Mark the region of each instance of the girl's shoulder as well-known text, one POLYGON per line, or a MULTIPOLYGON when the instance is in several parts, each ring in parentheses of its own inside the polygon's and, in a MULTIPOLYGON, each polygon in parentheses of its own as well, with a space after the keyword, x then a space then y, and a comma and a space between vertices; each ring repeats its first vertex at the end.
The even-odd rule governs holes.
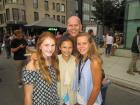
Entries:
POLYGON ((103 63, 103 61, 100 55, 94 55, 96 56, 92 56, 91 60, 90 58, 91 63, 98 63, 102 65, 103 63))
POLYGON ((71 55, 71 58, 75 60, 77 58, 73 55, 71 55))
POLYGON ((31 71, 37 71, 38 69, 38 67, 36 67, 34 62, 32 61, 31 61, 26 65, 25 69, 26 67, 26 70, 31 71))

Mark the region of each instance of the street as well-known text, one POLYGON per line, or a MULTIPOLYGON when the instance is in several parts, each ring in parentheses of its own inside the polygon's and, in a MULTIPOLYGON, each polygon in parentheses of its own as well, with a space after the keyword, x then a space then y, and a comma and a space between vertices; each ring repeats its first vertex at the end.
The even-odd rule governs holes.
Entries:
MULTIPOLYGON (((1 55, 0 58, 0 78, 2 78, 2 82, 0 82, 0 105, 23 105, 23 88, 18 88, 18 86, 16 82, 15 70, 14 61, 13 62, 12 58, 8 59, 1 55)), ((106 99, 106 105, 139 105, 140 103, 139 96, 140 98, 140 93, 138 92, 133 91, 125 88, 123 88, 114 84, 111 84, 108 89, 106 99)))
POLYGON ((138 92, 125 88, 119 86, 114 84, 113 84, 109 86, 107 93, 106 100, 106 104, 104 105, 140 105, 140 101, 139 96, 140 98, 140 92, 138 92))

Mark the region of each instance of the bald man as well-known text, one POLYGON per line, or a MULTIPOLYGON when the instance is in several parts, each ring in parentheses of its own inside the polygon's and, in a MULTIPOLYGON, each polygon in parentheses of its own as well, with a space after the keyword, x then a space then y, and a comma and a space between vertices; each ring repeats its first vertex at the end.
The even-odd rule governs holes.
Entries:
POLYGON ((76 16, 72 16, 68 18, 67 23, 67 31, 72 37, 76 37, 79 33, 80 32, 82 32, 82 26, 80 18, 76 16))

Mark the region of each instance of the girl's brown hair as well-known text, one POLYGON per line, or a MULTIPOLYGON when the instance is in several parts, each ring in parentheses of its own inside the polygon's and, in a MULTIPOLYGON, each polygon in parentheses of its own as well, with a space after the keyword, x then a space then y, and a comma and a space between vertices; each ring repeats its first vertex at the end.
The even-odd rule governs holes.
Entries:
MULTIPOLYGON (((43 32, 39 37, 37 42, 37 46, 36 49, 37 49, 37 53, 38 61, 37 61, 39 65, 39 68, 43 77, 43 79, 49 83, 51 83, 52 82, 49 71, 48 72, 48 68, 46 64, 45 65, 45 60, 43 56, 42 51, 41 52, 40 47, 43 42, 46 38, 50 38, 54 40, 55 42, 56 44, 56 42, 55 38, 53 34, 49 32, 43 32)), ((55 69, 57 78, 57 80, 59 80, 60 72, 59 74, 58 63, 58 59, 56 55, 56 49, 55 51, 51 57, 51 66, 55 69)))

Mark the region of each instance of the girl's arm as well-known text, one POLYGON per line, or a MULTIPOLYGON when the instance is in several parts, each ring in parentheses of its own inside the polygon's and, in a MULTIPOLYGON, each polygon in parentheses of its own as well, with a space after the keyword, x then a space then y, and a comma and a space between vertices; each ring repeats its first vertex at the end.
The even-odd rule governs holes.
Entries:
POLYGON ((98 59, 94 59, 91 63, 91 69, 93 84, 94 86, 91 92, 90 96, 88 100, 87 105, 93 105, 95 102, 100 91, 101 87, 101 80, 102 76, 101 67, 101 63, 99 59, 97 58, 98 59))
POLYGON ((28 85, 24 85, 24 105, 32 105, 32 99, 33 85, 31 84, 26 84, 28 85))
MULTIPOLYGON (((32 105, 32 98, 33 88, 33 84, 25 84, 24 87, 24 105, 32 105)), ((31 60, 27 65, 27 67, 26 65, 27 70, 33 70, 33 71, 37 69, 34 67, 34 61, 31 60)))

